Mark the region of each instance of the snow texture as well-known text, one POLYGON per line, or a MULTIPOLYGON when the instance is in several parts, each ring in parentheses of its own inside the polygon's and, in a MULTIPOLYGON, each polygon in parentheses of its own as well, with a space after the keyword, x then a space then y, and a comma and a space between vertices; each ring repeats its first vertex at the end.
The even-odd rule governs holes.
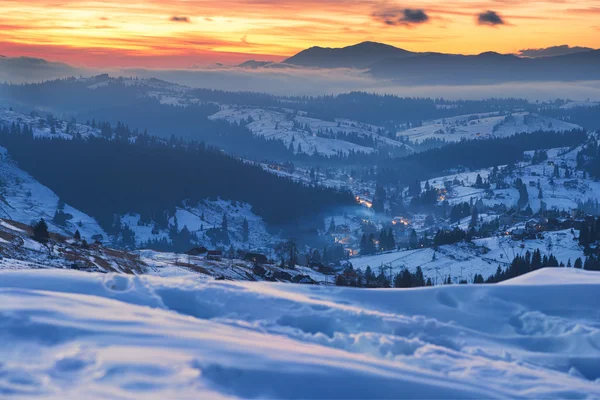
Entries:
POLYGON ((590 276, 589 283, 573 270, 538 271, 532 281, 521 279, 501 285, 461 285, 422 289, 371 290, 300 285, 213 281, 200 278, 166 278, 92 274, 55 270, 0 272, 0 397, 7 398, 163 399, 300 398, 597 398, 600 394, 600 303, 598 278, 590 276))

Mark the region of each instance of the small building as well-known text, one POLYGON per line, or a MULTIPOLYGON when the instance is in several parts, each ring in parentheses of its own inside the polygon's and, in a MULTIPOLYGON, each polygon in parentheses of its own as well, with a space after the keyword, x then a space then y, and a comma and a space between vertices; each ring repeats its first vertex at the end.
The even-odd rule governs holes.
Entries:
POLYGON ((206 255, 206 259, 208 260, 217 261, 221 261, 223 256, 223 254, 221 250, 208 250, 206 255))
POLYGON ((526 235, 526 231, 523 229, 518 228, 511 231, 511 236, 513 240, 521 240, 525 239, 526 235))
POLYGON ((499 217, 499 225, 502 226, 511 226, 513 220, 511 215, 507 214, 504 214, 499 217))
POLYGON ((548 226, 548 220, 545 218, 534 218, 526 222, 525 226, 525 230, 528 235, 530 235, 535 236, 537 233, 542 232, 547 230, 548 226))
POLYGON ((309 264, 309 267, 314 270, 320 273, 327 275, 334 275, 336 272, 335 268, 331 266, 328 266, 322 263, 321 263, 314 262, 309 264))
POLYGON ((269 261, 267 257, 263 254, 257 253, 247 252, 249 253, 246 253, 243 259, 246 261, 261 264, 267 264, 269 261))
POLYGON ((572 180, 564 182, 564 187, 568 189, 574 190, 577 189, 578 185, 578 181, 579 180, 576 179, 572 180))
POLYGON ((185 253, 186 255, 195 256, 203 255, 207 253, 208 253, 208 249, 206 247, 202 246, 198 247, 195 247, 189 250, 185 253))

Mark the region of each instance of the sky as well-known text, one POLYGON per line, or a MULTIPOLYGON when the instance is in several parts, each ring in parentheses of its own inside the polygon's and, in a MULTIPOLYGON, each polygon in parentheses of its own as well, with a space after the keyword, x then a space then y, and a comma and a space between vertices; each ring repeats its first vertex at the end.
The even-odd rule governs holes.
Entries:
POLYGON ((564 45, 600 48, 600 0, 571 1, 567 0, 432 0, 409 2, 378 0, 152 0, 145 1, 110 0, 0 0, 0 55, 37 57, 81 66, 102 68, 109 67, 182 68, 206 67, 218 63, 233 65, 250 59, 280 61, 310 46, 338 47, 369 41, 383 42, 413 51, 432 51, 469 54, 491 51, 514 53, 524 49, 535 49, 564 45))

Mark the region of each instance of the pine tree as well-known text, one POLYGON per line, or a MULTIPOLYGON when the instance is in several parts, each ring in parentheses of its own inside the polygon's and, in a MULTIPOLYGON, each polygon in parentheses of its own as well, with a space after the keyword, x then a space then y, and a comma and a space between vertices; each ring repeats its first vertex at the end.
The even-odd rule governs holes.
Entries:
POLYGON ((476 188, 482 188, 483 186, 483 180, 480 174, 477 174, 475 185, 476 188))
POLYGON ((363 234, 361 238, 360 247, 360 254, 362 255, 366 255, 368 250, 367 247, 367 239, 366 234, 363 234))
POLYGON ((328 233, 335 233, 336 227, 335 220, 332 216, 328 231, 328 233))
POLYGON ((531 268, 532 270, 536 270, 542 267, 542 260, 541 251, 537 248, 533 253, 531 260, 531 268))
POLYGON ((223 214, 221 226, 221 228, 223 231, 227 231, 228 229, 228 224, 227 215, 225 214, 223 214))
POLYGON ((416 249, 418 246, 418 239, 416 231, 413 229, 411 232, 409 240, 409 244, 411 249, 416 249))
POLYGON ((375 243, 375 239, 374 234, 370 234, 367 240, 367 244, 368 254, 374 254, 376 251, 375 243))
POLYGON ((388 230, 387 238, 388 240, 387 244, 387 248, 388 250, 392 250, 396 248, 396 243, 393 231, 390 227, 388 230))
POLYGON ((413 286, 418 287, 426 286, 425 285, 425 281, 424 277, 423 272, 420 266, 417 266, 416 273, 415 271, 413 286))
POLYGON ((74 239, 78 241, 81 240, 81 235, 79 231, 80 230, 76 230, 75 234, 74 235, 74 239))
POLYGON ((471 220, 469 226, 473 228, 477 226, 479 217, 479 215, 476 207, 473 207, 472 210, 471 216, 471 220))
POLYGON ((365 281, 365 286, 368 287, 372 287, 372 284, 373 286, 375 280, 375 276, 370 266, 367 266, 365 270, 365 275, 364 273, 365 281))
POLYGON ((247 219, 245 218, 242 225, 242 238, 243 242, 248 242, 249 238, 249 225, 247 219))
POLYGON ((49 235, 48 226, 44 219, 42 218, 33 228, 33 239, 39 242, 45 242, 49 239, 49 235))
POLYGON ((382 229, 380 233, 379 240, 379 249, 376 250, 386 251, 386 244, 387 240, 386 235, 387 237, 386 230, 384 229, 382 229))

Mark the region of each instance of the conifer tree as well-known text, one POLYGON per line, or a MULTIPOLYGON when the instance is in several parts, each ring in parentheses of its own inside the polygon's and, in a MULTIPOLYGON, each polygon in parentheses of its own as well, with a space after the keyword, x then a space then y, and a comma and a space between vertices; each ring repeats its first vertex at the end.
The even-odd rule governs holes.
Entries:
POLYGON ((247 219, 245 218, 242 225, 242 238, 244 242, 248 242, 249 238, 249 225, 247 219))
POLYGON ((48 226, 44 219, 42 218, 33 228, 33 239, 39 242, 45 242, 49 239, 49 235, 48 226))

